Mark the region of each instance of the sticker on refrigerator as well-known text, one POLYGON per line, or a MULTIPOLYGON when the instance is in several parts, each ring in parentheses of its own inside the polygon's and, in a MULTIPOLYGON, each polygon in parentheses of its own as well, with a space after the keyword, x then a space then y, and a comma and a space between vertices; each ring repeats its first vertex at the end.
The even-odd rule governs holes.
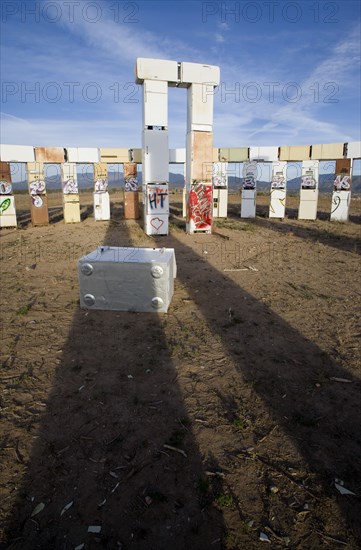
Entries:
POLYGON ((41 179, 31 182, 29 185, 30 194, 32 195, 36 195, 45 193, 46 185, 44 180, 39 180, 41 179))
POLYGON ((78 194, 78 184, 77 180, 73 178, 70 178, 64 182, 63 185, 63 193, 66 194, 78 194))
POLYGON ((211 226, 212 220, 212 185, 196 184, 192 184, 189 195, 189 219, 193 222, 196 229, 207 229, 211 226))
POLYGON ((108 187, 108 180, 105 178, 100 178, 95 181, 95 188, 94 186, 95 192, 106 192, 108 187))
POLYGON ((12 192, 12 185, 9 181, 3 180, 1 180, 0 183, 0 194, 4 195, 13 193, 12 192))

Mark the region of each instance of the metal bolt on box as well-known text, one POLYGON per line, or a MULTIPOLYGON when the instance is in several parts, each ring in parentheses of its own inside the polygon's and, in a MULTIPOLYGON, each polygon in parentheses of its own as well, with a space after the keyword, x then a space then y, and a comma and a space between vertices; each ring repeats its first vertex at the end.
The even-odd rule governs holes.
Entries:
POLYGON ((92 309, 140 312, 153 312, 166 313, 170 304, 174 291, 174 280, 176 276, 176 263, 174 249, 168 248, 139 248, 100 246, 96 250, 78 260, 78 272, 80 291, 80 304, 82 308, 92 309))

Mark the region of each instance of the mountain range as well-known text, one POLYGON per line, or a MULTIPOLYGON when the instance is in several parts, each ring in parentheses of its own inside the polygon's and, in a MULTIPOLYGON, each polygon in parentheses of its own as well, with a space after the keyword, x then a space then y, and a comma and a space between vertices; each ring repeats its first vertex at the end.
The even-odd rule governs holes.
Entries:
MULTIPOLYGON (((319 190, 322 192, 331 192, 333 188, 334 174, 321 174, 319 177, 319 190)), ((183 175, 169 172, 169 186, 171 189, 182 188, 184 184, 184 180, 183 175)), ((47 191, 61 190, 61 183, 60 176, 52 176, 46 179, 47 191)), ((78 185, 80 190, 89 189, 93 188, 93 183, 86 174, 78 174, 78 185)), ((229 176, 228 181, 228 186, 230 191, 235 191, 240 189, 242 185, 242 179, 234 176, 229 176)), ((109 177, 109 188, 120 188, 124 187, 124 180, 121 174, 117 174, 117 178, 109 177)), ((301 178, 297 177, 287 181, 287 191, 299 191, 301 184, 301 178)), ((352 177, 352 189, 353 193, 361 193, 361 175, 357 175, 352 177)), ((14 192, 27 190, 27 181, 22 181, 13 183, 14 192)), ((257 181, 257 189, 261 191, 270 191, 270 182, 264 181, 257 181)), ((139 185, 141 185, 141 172, 138 176, 139 185)))

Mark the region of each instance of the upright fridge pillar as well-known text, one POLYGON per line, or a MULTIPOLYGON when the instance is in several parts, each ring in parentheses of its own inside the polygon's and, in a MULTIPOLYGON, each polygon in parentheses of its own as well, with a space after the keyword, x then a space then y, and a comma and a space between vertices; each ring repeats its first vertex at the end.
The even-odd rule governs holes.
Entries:
POLYGON ((101 162, 94 164, 94 215, 95 221, 105 221, 110 220, 110 202, 108 190, 108 183, 107 164, 101 162))
POLYGON ((43 162, 27 162, 27 175, 29 191, 31 199, 31 218, 33 226, 43 226, 49 224, 48 206, 47 202, 44 166, 43 162))
POLYGON ((64 223, 80 223, 80 207, 76 165, 75 163, 63 163, 61 166, 62 186, 63 192, 63 203, 64 223))
POLYGON ((17 225, 16 213, 15 204, 15 199, 12 191, 11 172, 10 162, 4 162, 0 161, 0 227, 16 227, 17 225))
POLYGON ((169 193, 168 189, 169 177, 168 111, 168 84, 172 82, 174 86, 178 81, 178 64, 174 61, 138 58, 136 65, 136 83, 142 84, 143 96, 142 166, 143 194, 143 211, 144 229, 147 235, 168 235, 169 204, 169 193))
POLYGON ((241 210, 240 214, 241 218, 255 218, 256 214, 256 192, 257 177, 258 167, 256 162, 247 162, 243 164, 243 181, 241 195, 241 210))
POLYGON ((298 220, 316 220, 317 216, 319 177, 319 160, 307 160, 302 163, 300 198, 298 214, 298 220))
POLYGON ((348 221, 351 196, 351 185, 352 163, 352 159, 338 159, 336 163, 334 186, 332 197, 332 206, 330 219, 333 221, 348 221))
MULTIPOLYGON (((187 233, 211 233, 212 225, 213 203, 212 177, 213 169, 213 122, 214 88, 219 84, 220 78, 219 67, 185 62, 180 64, 180 86, 187 87, 187 106, 186 177, 186 200, 187 204, 186 221, 186 227, 187 233)), ((218 206, 219 197, 222 193, 219 189, 215 198, 218 206)), ((223 188, 223 196, 227 192, 223 188)))
POLYGON ((125 183, 124 192, 124 219, 139 219, 139 195, 137 173, 137 164, 134 162, 127 162, 123 164, 124 170, 124 179, 125 183))
POLYGON ((271 192, 269 214, 269 218, 284 218, 285 216, 286 199, 287 171, 287 162, 274 162, 272 165, 272 171, 271 192))
POLYGON ((213 218, 227 218, 228 194, 228 173, 227 175, 228 163, 226 162, 217 162, 213 164, 213 177, 212 181, 213 185, 213 218))

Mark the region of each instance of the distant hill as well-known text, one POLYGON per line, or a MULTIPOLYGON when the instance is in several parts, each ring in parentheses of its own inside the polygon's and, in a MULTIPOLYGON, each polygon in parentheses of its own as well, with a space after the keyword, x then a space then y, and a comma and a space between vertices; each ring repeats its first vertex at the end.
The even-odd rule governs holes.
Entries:
MULTIPOLYGON (((331 192, 333 187, 334 174, 321 174, 319 180, 319 188, 321 192, 331 192)), ((182 188, 184 185, 184 177, 180 174, 169 172, 169 180, 170 188, 182 188)), ((124 180, 122 174, 110 173, 109 180, 109 188, 120 188, 124 187, 124 180)), ((93 180, 85 174, 78 174, 78 181, 79 189, 93 188, 93 180)), ((49 191, 54 190, 61 190, 61 185, 60 176, 52 176, 47 179, 47 188, 49 191)), ((231 176, 228 179, 229 190, 239 190, 242 186, 242 178, 231 176)), ((301 184, 301 177, 291 179, 287 183, 287 189, 290 191, 299 191, 301 184)), ((352 189, 353 193, 361 193, 361 175, 357 175, 352 178, 352 189)), ((257 181, 257 189, 261 191, 270 191, 270 182, 264 181, 257 181)), ((27 189, 27 181, 15 182, 13 186, 15 191, 22 191, 27 189)), ((139 186, 142 182, 142 175, 141 172, 138 176, 139 186)))

